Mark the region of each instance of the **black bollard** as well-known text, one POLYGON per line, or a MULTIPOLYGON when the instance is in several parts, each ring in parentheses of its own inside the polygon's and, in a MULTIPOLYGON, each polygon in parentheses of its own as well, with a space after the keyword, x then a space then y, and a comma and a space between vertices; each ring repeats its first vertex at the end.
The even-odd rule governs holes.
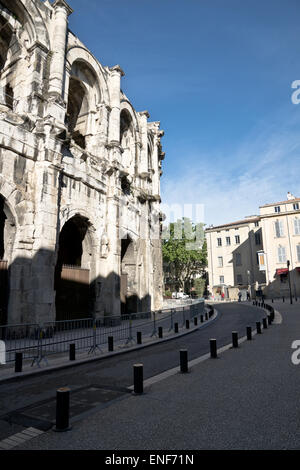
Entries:
POLYGON ((175 323, 174 326, 174 332, 176 333, 180 332, 179 331, 178 323, 175 323))
POLYGON ((211 358, 217 358, 217 343, 216 339, 210 339, 210 350, 211 358))
POLYGON ((268 325, 267 327, 267 319, 265 318, 263 318, 263 328, 266 329, 267 329, 268 325))
POLYGON ((274 299, 272 297, 272 303, 274 303, 274 299))
POLYGON ((234 348, 238 348, 238 332, 234 331, 233 333, 232 331, 232 347, 234 348))
POLYGON ((108 339, 108 351, 110 352, 114 351, 114 340, 113 336, 109 336, 108 339))
POLYGON ((22 372, 23 354, 24 353, 18 352, 20 353, 15 353, 15 373, 19 373, 22 372))
POLYGON ((70 430, 69 421, 69 413, 70 393, 70 389, 65 387, 66 388, 61 388, 57 390, 56 397, 56 424, 55 431, 60 432, 64 432, 70 430))
POLYGON ((190 321, 188 320, 186 320, 186 329, 189 329, 190 327, 190 321))
POLYGON ((161 340, 163 337, 163 327, 159 327, 158 330, 158 336, 161 340))
POLYGON ((247 333, 247 340, 252 340, 252 329, 249 325, 246 329, 247 333))
POLYGON ((69 347, 69 360, 71 361, 75 361, 76 357, 76 348, 75 344, 70 344, 69 347))
POLYGON ((285 298, 283 296, 283 302, 285 302, 285 298))
POLYGON ((196 317, 194 317, 194 326, 197 326, 198 324, 198 318, 196 317))
POLYGON ((143 394, 143 364, 136 364, 133 366, 134 372, 134 394, 143 394))
POLYGON ((271 315, 268 315, 267 320, 268 318, 268 325, 271 325, 272 323, 271 315))
POLYGON ((208 313, 206 313, 205 315, 205 319, 207 322, 208 318, 208 313))
POLYGON ((180 350, 180 369, 181 373, 187 373, 188 371, 188 351, 186 350, 180 350))
POLYGON ((256 324, 257 334, 261 334, 262 333, 261 328, 261 322, 256 322, 256 324))
POLYGON ((204 322, 204 318, 202 314, 200 317, 201 324, 202 323, 204 322))
POLYGON ((142 334, 141 332, 137 332, 137 344, 140 345, 142 344, 142 334))

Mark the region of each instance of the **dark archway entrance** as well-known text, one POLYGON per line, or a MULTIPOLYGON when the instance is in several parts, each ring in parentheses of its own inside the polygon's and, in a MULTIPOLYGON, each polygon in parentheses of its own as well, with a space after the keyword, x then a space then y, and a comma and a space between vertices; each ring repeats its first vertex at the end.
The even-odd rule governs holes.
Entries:
POLYGON ((0 324, 3 325, 7 323, 7 314, 9 295, 9 271, 8 267, 11 260, 16 230, 15 222, 11 212, 6 203, 4 198, 0 195, 0 324))
POLYGON ((59 238, 59 245, 58 256, 55 274, 56 306, 56 320, 63 320, 85 318, 91 316, 90 293, 90 272, 89 267, 83 267, 84 249, 84 244, 87 234, 89 225, 87 219, 80 216, 75 216, 64 225, 59 238))
POLYGON ((121 310, 121 314, 135 313, 138 312, 139 298, 138 300, 137 290, 136 261, 136 255, 135 246, 133 242, 130 238, 126 238, 121 240, 121 279, 120 290, 121 310))

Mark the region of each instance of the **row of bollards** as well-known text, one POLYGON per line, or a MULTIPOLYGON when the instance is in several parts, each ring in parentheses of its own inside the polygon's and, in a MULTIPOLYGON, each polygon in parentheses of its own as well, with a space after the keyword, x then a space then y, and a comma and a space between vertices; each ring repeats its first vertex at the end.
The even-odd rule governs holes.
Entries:
MULTIPOLYGON (((70 388, 62 388, 57 390, 56 399, 56 427, 53 429, 58 432, 62 432, 70 430, 69 419, 70 393, 70 388)), ((133 377, 134 381, 133 390, 133 395, 142 395, 144 391, 143 364, 133 364, 133 377)), ((180 352, 180 372, 184 374, 189 372, 188 359, 188 350, 183 348, 180 352)), ((210 357, 214 359, 218 357, 217 344, 217 339, 210 339, 210 357)), ((239 348, 238 331, 232 331, 232 348, 239 348)), ((272 324, 272 316, 268 314, 268 318, 263 318, 263 328, 268 329, 268 324, 272 324)), ((22 353, 16 353, 16 368, 22 366, 22 353)), ((252 329, 251 325, 246 327, 247 340, 252 340, 252 329)), ((261 322, 256 322, 256 328, 257 334, 262 334, 261 326, 261 322)), ((113 337, 109 337, 109 347, 113 349, 113 337)), ((71 358, 71 349, 74 354, 73 347, 69 349, 71 358)), ((141 336, 139 336, 137 340, 141 341, 141 336)), ((158 333, 162 335, 162 330, 158 333)), ((175 331, 177 324, 175 324, 175 331)))

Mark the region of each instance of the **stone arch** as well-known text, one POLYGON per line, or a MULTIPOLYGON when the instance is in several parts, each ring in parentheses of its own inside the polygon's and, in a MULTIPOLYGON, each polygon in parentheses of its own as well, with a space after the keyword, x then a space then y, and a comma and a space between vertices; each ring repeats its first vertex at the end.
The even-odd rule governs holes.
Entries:
POLYGON ((139 125, 135 111, 129 101, 125 99, 121 100, 120 117, 120 144, 123 150, 122 162, 127 172, 133 174, 138 167, 139 158, 138 151, 138 145, 141 145, 140 138, 140 132, 139 125))
POLYGON ((37 43, 47 51, 49 48, 49 39, 46 27, 40 13, 32 1, 17 0, 13 2, 9 1, 2 1, 0 5, 0 26, 1 30, 0 45, 0 104, 6 108, 15 111, 21 110, 24 104, 19 104, 23 97, 25 87, 23 82, 21 85, 19 77, 20 58, 28 55, 30 48, 37 43))
MULTIPOLYGON (((86 64, 93 72, 97 78, 98 85, 99 91, 99 105, 101 101, 103 103, 110 105, 110 97, 104 70, 102 66, 88 50, 81 46, 73 46, 67 51, 66 62, 67 60, 68 69, 71 71, 73 63, 79 61, 86 64)), ((65 99, 67 102, 67 95, 65 99)), ((69 90, 65 90, 66 93, 69 90)))
POLYGON ((66 122, 71 137, 77 145, 85 149, 88 142, 86 141, 87 137, 94 134, 97 106, 101 99, 101 92, 97 75, 91 66, 82 59, 76 59, 72 64, 69 74, 69 84, 67 98, 67 107, 66 122))
POLYGON ((50 49, 50 44, 49 35, 45 23, 39 10, 36 6, 34 0, 14 0, 13 2, 10 0, 1 0, 0 10, 0 14, 8 18, 9 23, 21 33, 21 30, 26 30, 28 37, 28 43, 25 47, 30 48, 33 44, 38 43, 48 50, 50 49))
POLYGON ((56 318, 61 320, 65 319, 80 318, 85 318, 91 316, 93 312, 95 296, 93 290, 93 282, 96 276, 96 265, 97 251, 96 251, 94 230, 89 218, 76 211, 73 215, 69 216, 61 226, 62 228, 59 235, 55 276, 56 306, 56 318))

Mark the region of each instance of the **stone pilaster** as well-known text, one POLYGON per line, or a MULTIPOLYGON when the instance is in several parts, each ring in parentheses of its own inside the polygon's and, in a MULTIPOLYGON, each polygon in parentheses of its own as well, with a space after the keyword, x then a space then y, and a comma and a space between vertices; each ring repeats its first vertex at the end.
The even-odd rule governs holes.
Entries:
POLYGON ((140 159, 138 171, 139 175, 143 178, 148 176, 148 138, 147 119, 150 117, 148 111, 143 111, 138 113, 140 117, 141 140, 142 145, 140 155, 140 159))
POLYGON ((53 5, 54 12, 53 47, 53 55, 50 68, 49 90, 49 94, 62 97, 65 63, 66 45, 67 35, 68 17, 73 11, 67 3, 63 0, 56 0, 53 5))
POLYGON ((121 77, 124 76, 124 71, 117 65, 110 69, 111 74, 110 79, 111 103, 111 109, 109 127, 109 143, 114 144, 119 144, 120 140, 120 91, 121 77))

